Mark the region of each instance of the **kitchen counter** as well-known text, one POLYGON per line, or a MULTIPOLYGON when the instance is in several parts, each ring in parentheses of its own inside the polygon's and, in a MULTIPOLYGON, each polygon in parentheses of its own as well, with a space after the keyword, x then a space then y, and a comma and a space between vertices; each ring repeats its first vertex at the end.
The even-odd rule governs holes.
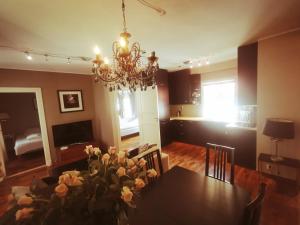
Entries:
MULTIPOLYGON (((170 117, 170 120, 177 120, 194 121, 203 121, 214 122, 218 122, 218 121, 207 119, 203 117, 187 117, 181 116, 183 117, 170 117)), ((229 129, 240 129, 244 130, 257 131, 257 129, 256 127, 252 127, 242 126, 235 123, 228 123, 225 127, 229 129)), ((225 122, 220 122, 223 123, 225 122)))

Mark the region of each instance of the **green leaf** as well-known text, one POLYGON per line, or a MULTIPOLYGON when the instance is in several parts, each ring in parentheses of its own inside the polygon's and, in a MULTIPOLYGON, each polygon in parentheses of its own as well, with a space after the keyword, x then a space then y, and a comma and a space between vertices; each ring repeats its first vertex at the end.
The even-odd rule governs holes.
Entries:
POLYGON ((60 209, 58 208, 50 208, 47 212, 43 221, 43 224, 41 225, 49 225, 58 224, 60 220, 61 215, 60 213, 60 209))

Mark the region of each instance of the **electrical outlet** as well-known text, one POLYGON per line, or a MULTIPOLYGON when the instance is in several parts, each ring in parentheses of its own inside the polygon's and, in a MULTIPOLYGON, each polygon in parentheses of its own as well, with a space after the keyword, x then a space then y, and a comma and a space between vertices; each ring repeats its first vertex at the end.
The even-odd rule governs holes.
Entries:
POLYGON ((267 170, 271 170, 272 168, 273 167, 269 164, 266 164, 266 168, 267 170))

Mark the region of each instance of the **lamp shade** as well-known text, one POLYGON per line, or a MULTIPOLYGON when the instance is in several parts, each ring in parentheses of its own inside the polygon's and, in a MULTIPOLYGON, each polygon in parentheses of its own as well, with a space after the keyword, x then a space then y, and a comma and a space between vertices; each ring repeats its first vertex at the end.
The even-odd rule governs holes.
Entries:
POLYGON ((265 127, 264 126, 263 134, 269 136, 273 138, 282 139, 293 139, 294 137, 294 122, 289 120, 273 118, 270 118, 266 120, 265 127))

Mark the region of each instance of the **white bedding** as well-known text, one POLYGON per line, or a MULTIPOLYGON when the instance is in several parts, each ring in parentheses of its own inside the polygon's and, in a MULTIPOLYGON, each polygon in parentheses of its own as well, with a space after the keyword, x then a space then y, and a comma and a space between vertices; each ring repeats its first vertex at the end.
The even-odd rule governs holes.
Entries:
POLYGON ((23 136, 18 136, 16 140, 14 150, 15 148, 15 153, 17 156, 20 155, 30 152, 38 150, 40 150, 43 148, 43 144, 42 140, 41 135, 38 136, 34 138, 28 139, 27 139, 25 135, 21 135, 23 136))
POLYGON ((120 120, 120 125, 121 135, 122 137, 128 135, 139 132, 139 128, 138 119, 136 118, 132 120, 129 121, 125 119, 119 118, 120 120))

